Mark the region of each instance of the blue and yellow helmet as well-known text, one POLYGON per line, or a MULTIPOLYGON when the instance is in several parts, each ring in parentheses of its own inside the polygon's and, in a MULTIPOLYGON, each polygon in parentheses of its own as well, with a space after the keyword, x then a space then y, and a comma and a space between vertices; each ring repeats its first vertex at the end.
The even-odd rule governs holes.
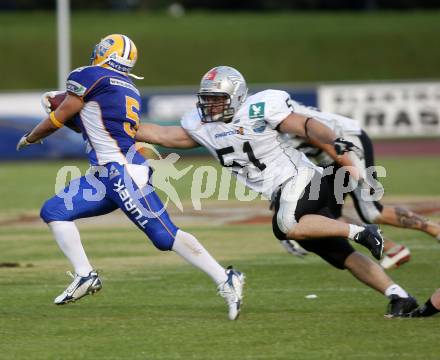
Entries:
POLYGON ((133 41, 125 35, 117 34, 113 34, 105 37, 97 44, 95 46, 91 58, 91 64, 104 67, 111 68, 119 72, 129 74, 137 60, 137 49, 133 41))

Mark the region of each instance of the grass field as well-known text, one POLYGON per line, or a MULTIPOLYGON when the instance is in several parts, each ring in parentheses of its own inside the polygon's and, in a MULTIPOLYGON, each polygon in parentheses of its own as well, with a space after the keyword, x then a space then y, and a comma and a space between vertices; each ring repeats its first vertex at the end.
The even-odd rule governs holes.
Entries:
MULTIPOLYGON (((0 359, 306 359, 438 359, 440 344, 437 339, 440 318, 401 320, 386 320, 382 317, 387 302, 385 298, 355 281, 348 273, 332 269, 312 254, 303 260, 286 255, 274 239, 269 224, 235 225, 192 225, 185 229, 195 234, 223 265, 233 264, 247 274, 245 303, 242 315, 236 323, 227 320, 226 307, 208 278, 184 263, 175 254, 157 252, 138 230, 119 223, 83 226, 81 230, 84 244, 94 265, 101 270, 105 288, 96 295, 64 307, 57 307, 52 304, 53 298, 61 292, 70 281, 63 273, 70 268, 45 226, 40 223, 0 224, 0 262, 17 262, 20 266, 12 268, 0 267, 0 359), (304 299, 307 294, 316 294, 319 298, 312 300, 304 299)), ((4 185, 0 197, 0 221, 12 215, 27 213, 36 214, 42 201, 53 193, 54 176, 61 163, 1 163, 0 182, 4 185)), ((439 283, 440 271, 438 265, 440 246, 427 236, 413 232, 387 228, 385 233, 409 246, 413 254, 412 261, 400 269, 390 272, 393 278, 423 302, 439 283)), ((387 194, 393 198, 415 196, 428 201, 438 197, 438 160, 434 158, 403 159, 389 158, 378 159, 390 171, 385 183, 387 194), (423 187, 417 186, 423 178, 423 187)), ((187 199, 187 180, 177 184, 182 199, 187 199)), ((210 163, 208 159, 196 159, 196 165, 210 163)))
MULTIPOLYGON (((145 76, 145 80, 137 82, 138 86, 189 85, 196 86, 202 74, 210 68, 221 64, 234 66, 242 71, 249 83, 347 81, 357 80, 428 79, 440 78, 438 36, 440 29, 440 11, 419 12, 402 12, 342 13, 266 13, 190 13, 184 17, 176 19, 160 13, 134 12, 73 12, 71 21, 72 27, 72 68, 86 65, 94 45, 102 36, 112 33, 123 33, 131 36, 139 49, 139 59, 134 72, 145 76)), ((55 13, 25 13, 0 13, 0 47, 7 49, 8 56, 3 56, 2 63, 3 72, 0 90, 54 88, 57 84, 55 13), (25 66, 31 60, 32 66, 25 66)))

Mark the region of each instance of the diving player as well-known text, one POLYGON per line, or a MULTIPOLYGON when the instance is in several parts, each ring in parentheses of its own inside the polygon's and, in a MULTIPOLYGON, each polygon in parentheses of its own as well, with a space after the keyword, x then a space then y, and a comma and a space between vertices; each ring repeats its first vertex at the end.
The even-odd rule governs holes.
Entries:
POLYGON ((59 305, 70 303, 101 289, 102 285, 98 274, 91 265, 83 248, 78 230, 73 220, 106 214, 120 208, 130 219, 152 242, 160 251, 172 250, 203 271, 212 278, 229 307, 229 319, 236 320, 240 312, 244 275, 233 268, 223 269, 194 236, 178 228, 170 219, 162 203, 151 185, 152 172, 135 146, 135 136, 139 126, 140 93, 129 77, 139 78, 131 73, 137 59, 137 50, 135 44, 126 35, 114 34, 105 37, 95 46, 91 59, 91 66, 80 67, 70 73, 66 85, 68 94, 60 106, 30 132, 22 137, 17 146, 17 150, 40 141, 60 128, 73 117, 74 125, 80 129, 86 145, 86 150, 91 165, 90 174, 74 180, 63 191, 46 201, 41 210, 41 217, 49 226, 59 246, 71 263, 75 271, 73 282, 53 301, 59 305), (73 194, 71 198, 66 199, 66 194, 73 194))
POLYGON ((417 306, 416 300, 388 277, 380 266, 354 249, 346 239, 351 239, 369 248, 375 258, 380 259, 383 251, 383 240, 376 225, 359 226, 335 221, 329 209, 329 189, 325 180, 321 181, 322 170, 314 165, 301 153, 280 138, 282 133, 290 133, 318 140, 333 147, 339 155, 354 149, 352 143, 336 136, 333 131, 312 117, 305 117, 296 113, 288 93, 276 90, 266 90, 247 97, 246 81, 238 71, 228 66, 220 66, 212 69, 203 76, 198 94, 197 108, 184 115, 180 126, 162 126, 142 123, 136 135, 137 140, 174 148, 189 148, 203 145, 224 166, 229 168, 239 181, 272 200, 276 211, 273 220, 273 231, 279 239, 295 239, 304 248, 317 254, 336 268, 349 270, 356 278, 390 298, 390 307, 385 316, 392 317, 410 311, 417 306))
MULTIPOLYGON (((367 169, 374 170, 374 154, 372 142, 368 135, 356 120, 332 113, 322 112, 315 108, 307 107, 292 100, 292 105, 295 112, 306 117, 313 117, 341 136, 355 144, 360 151, 347 153, 342 156, 338 156, 332 147, 315 140, 306 139, 296 136, 286 135, 286 141, 290 141, 297 149, 306 154, 308 158, 321 167, 329 169, 333 167, 332 173, 326 176, 332 188, 336 189, 344 184, 335 184, 335 178, 338 170, 343 166, 349 166, 356 167, 364 180, 353 186, 354 190, 343 193, 351 196, 358 214, 364 223, 383 224, 410 229, 418 230, 424 232, 440 241, 440 225, 428 220, 405 208, 383 205, 378 200, 372 201, 364 198, 361 194, 370 192, 367 176, 367 169)), ((410 253, 408 248, 387 239, 385 243, 385 250, 386 256, 382 259, 381 264, 385 269, 401 264, 409 259, 410 253)), ((341 218, 343 203, 334 199, 332 209, 336 218, 341 218)), ((369 174, 376 179, 376 171, 369 174)))

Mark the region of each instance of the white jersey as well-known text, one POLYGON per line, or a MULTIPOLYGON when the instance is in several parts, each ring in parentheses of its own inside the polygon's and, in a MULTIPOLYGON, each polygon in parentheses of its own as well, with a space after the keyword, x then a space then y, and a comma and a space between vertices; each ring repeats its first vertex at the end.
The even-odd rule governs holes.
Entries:
MULTIPOLYGON (((307 117, 312 117, 333 130, 338 137, 350 138, 361 134, 362 130, 360 123, 356 120, 336 114, 325 112, 323 112, 316 108, 307 106, 292 100, 293 111, 307 117)), ((295 148, 303 153, 316 164, 324 167, 334 163, 334 160, 324 151, 309 144, 305 139, 288 134, 283 134, 283 140, 294 146, 295 148)))
MULTIPOLYGON (((203 123, 196 108, 184 115, 181 122, 182 126, 195 141, 209 150, 212 155, 218 159, 223 166, 230 168, 237 179, 256 192, 262 193, 265 197, 270 198, 273 192, 285 181, 296 176, 300 168, 319 170, 303 154, 299 152, 290 144, 281 139, 281 134, 275 129, 292 111, 289 94, 285 91, 273 90, 265 90, 251 96, 245 101, 229 123, 217 122, 203 123)), ((313 174, 313 170, 304 173, 313 174)))
POLYGON ((309 107, 297 102, 292 100, 291 103, 293 108, 293 112, 302 115, 306 117, 312 117, 325 125, 335 132, 335 134, 339 137, 350 135, 360 135, 362 130, 360 124, 357 120, 346 117, 336 114, 325 112, 323 112, 318 109, 313 107, 309 107))

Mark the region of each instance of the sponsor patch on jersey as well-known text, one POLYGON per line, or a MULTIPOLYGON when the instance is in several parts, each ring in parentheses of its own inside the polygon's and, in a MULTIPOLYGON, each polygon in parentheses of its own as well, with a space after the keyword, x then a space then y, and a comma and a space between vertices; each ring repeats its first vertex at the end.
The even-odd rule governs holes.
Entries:
POLYGON ((136 87, 129 83, 119 79, 114 78, 110 78, 110 83, 111 85, 120 86, 127 88, 133 91, 138 95, 140 95, 138 89, 136 89, 136 87))
POLYGON ((264 132, 265 129, 267 124, 266 125, 266 121, 263 119, 259 119, 261 120, 257 120, 253 125, 252 128, 255 133, 260 133, 264 132))
POLYGON ((68 80, 66 84, 66 87, 67 91, 71 92, 78 96, 84 96, 84 95, 87 90, 87 88, 81 84, 73 80, 68 80))
POLYGON ((240 129, 235 129, 219 133, 215 134, 214 137, 216 138, 220 138, 225 137, 236 134, 243 135, 244 133, 244 131, 242 127, 238 128, 240 129))
POLYGON ((264 117, 265 103, 266 102, 258 102, 260 103, 251 104, 249 108, 249 118, 252 119, 257 119, 262 118, 264 117))

